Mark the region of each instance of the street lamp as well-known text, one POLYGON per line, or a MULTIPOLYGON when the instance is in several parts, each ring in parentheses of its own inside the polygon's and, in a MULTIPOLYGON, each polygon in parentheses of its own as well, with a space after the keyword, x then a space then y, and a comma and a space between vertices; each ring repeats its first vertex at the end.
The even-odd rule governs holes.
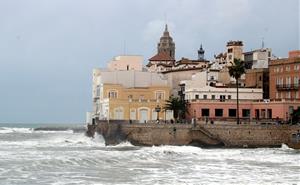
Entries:
POLYGON ((157 122, 159 122, 159 113, 161 110, 161 108, 158 104, 155 108, 155 110, 157 113, 157 122))
POLYGON ((128 101, 129 115, 129 123, 131 124, 132 123, 131 116, 131 110, 130 107, 131 109, 130 104, 132 101, 132 97, 130 94, 128 97, 128 101))
POLYGON ((196 123, 196 110, 194 110, 194 119, 193 124, 195 127, 196 123))

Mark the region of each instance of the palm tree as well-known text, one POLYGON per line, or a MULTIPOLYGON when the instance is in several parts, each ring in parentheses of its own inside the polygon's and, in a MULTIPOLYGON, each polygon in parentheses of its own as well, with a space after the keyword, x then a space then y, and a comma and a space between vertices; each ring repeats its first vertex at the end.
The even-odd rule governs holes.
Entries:
POLYGON ((176 123, 179 117, 180 119, 185 117, 184 116, 184 115, 187 111, 187 103, 183 100, 177 97, 171 96, 170 96, 169 100, 166 100, 166 103, 164 109, 167 110, 172 110, 173 112, 173 116, 175 120, 176 123))
POLYGON ((234 63, 231 62, 232 65, 229 68, 229 73, 231 77, 235 78, 236 82, 237 94, 237 124, 241 123, 239 121, 239 84, 238 82, 240 78, 245 72, 245 65, 244 61, 235 58, 234 61, 234 63))

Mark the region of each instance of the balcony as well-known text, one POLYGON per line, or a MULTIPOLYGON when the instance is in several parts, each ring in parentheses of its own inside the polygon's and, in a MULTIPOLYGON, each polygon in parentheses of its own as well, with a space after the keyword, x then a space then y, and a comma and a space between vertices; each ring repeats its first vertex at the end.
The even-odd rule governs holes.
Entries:
POLYGON ((285 91, 294 90, 298 90, 300 87, 300 85, 298 84, 277 84, 276 87, 277 90, 280 91, 285 91))

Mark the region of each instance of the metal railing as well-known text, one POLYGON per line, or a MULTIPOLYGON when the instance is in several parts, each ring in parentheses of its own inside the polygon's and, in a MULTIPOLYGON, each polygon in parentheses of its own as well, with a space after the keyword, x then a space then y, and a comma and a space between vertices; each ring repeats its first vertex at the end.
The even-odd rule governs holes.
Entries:
POLYGON ((300 88, 300 85, 298 84, 277 84, 276 87, 277 90, 296 90, 300 88))

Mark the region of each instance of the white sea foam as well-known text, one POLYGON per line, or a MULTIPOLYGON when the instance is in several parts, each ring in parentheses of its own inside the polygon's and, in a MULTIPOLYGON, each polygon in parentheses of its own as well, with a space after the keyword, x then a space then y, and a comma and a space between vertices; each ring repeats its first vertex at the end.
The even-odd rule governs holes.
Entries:
POLYGON ((34 130, 34 132, 39 133, 74 133, 74 131, 70 129, 66 130, 34 130))
POLYGON ((16 128, 4 127, 0 127, 0 134, 15 133, 32 133, 33 129, 31 128, 16 128))
POLYGON ((70 184, 183 184, 191 185, 202 184, 297 184, 300 180, 299 176, 300 172, 300 156, 298 152, 285 146, 278 148, 240 149, 206 149, 190 146, 168 146, 137 147, 127 142, 114 146, 105 147, 103 137, 97 134, 92 138, 86 137, 83 133, 59 132, 37 132, 30 130, 16 130, 4 128, 8 133, 0 135, 0 184, 28 184, 32 185, 45 184, 65 185, 70 184))
POLYGON ((132 145, 129 141, 125 141, 123 142, 122 142, 116 145, 107 146, 107 147, 114 148, 129 147, 134 147, 134 145, 132 145))

